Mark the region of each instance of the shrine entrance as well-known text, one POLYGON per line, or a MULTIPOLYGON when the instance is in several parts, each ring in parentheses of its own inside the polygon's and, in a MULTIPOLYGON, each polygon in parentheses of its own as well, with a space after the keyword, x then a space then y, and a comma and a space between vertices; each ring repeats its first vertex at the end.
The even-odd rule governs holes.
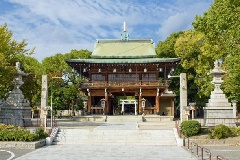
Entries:
POLYGON ((120 99, 121 111, 122 114, 133 114, 133 112, 136 116, 138 114, 137 111, 137 107, 138 101, 136 100, 120 99))

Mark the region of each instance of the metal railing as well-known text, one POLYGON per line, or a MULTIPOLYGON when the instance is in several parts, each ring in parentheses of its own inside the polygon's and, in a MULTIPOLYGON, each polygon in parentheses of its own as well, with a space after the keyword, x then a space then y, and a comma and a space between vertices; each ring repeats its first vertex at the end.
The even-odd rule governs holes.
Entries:
MULTIPOLYGON (((199 145, 195 142, 190 142, 189 138, 187 138, 187 149, 194 155, 201 158, 201 160, 212 160, 212 155, 211 151, 207 148, 199 145)), ((218 155, 216 156, 216 160, 228 160, 228 159, 222 156, 218 155)), ((185 140, 186 141, 185 137, 183 140, 184 141, 183 143, 184 145, 182 146, 186 147, 185 143, 186 144, 185 140)))
POLYGON ((229 160, 223 157, 224 156, 217 155, 217 160, 229 160))
POLYGON ((180 120, 175 120, 175 127, 177 130, 178 135, 181 139, 181 134, 180 125, 179 127, 180 123, 179 124, 180 120))

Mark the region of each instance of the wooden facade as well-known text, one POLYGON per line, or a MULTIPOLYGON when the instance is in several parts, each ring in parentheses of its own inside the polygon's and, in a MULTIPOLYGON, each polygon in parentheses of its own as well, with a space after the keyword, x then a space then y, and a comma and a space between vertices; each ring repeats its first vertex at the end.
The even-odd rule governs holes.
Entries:
MULTIPOLYGON (((87 110, 90 114, 105 114, 109 115, 118 114, 142 114, 143 112, 146 114, 163 114, 170 116, 174 116, 174 97, 175 95, 168 91, 169 84, 167 80, 167 76, 178 64, 180 60, 179 58, 156 58, 156 54, 154 44, 152 40, 130 40, 125 36, 124 38, 117 40, 97 40, 94 50, 90 59, 67 59, 66 62, 83 77, 85 77, 86 81, 80 85, 81 89, 88 97, 87 110)), ((122 35, 126 35, 125 31, 122 35)))

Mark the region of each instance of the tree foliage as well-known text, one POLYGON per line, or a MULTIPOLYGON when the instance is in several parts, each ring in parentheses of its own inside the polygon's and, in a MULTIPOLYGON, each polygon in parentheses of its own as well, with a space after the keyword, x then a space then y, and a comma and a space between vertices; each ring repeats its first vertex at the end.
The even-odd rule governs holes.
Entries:
POLYGON ((209 96, 213 88, 212 84, 210 83, 211 79, 211 78, 208 74, 211 69, 213 65, 213 61, 212 57, 211 57, 203 51, 205 47, 206 43, 204 43, 205 39, 204 33, 203 35, 202 33, 195 31, 190 30, 183 33, 177 40, 175 44, 175 51, 177 55, 177 56, 181 57, 181 61, 180 63, 185 70, 187 70, 188 76, 188 80, 192 80, 192 81, 196 86, 196 90, 195 94, 198 94, 199 98, 196 98, 201 102, 200 98, 206 97, 209 96))
POLYGON ((163 58, 176 58, 176 56, 174 48, 175 43, 178 38, 181 34, 183 34, 182 30, 181 32, 173 33, 164 41, 160 41, 157 46, 156 51, 158 57, 163 58))
POLYGON ((203 105, 205 103, 204 99, 208 97, 213 89, 213 85, 211 83, 212 77, 208 74, 213 67, 214 61, 218 59, 222 59, 223 63, 222 67, 227 71, 227 74, 223 76, 224 82, 222 88, 230 100, 233 99, 240 101, 240 47, 239 43, 240 41, 240 20, 239 22, 240 14, 240 1, 234 0, 229 0, 223 1, 219 0, 215 0, 207 12, 206 12, 201 16, 196 16, 195 20, 193 23, 194 30, 185 31, 177 36, 177 33, 169 36, 165 42, 159 42, 156 51, 160 57, 181 57, 181 63, 176 73, 185 72, 187 73, 188 83, 194 83, 194 85, 188 85, 188 95, 191 99, 195 97, 196 101, 203 105))
POLYGON ((8 30, 7 24, 5 24, 0 26, 0 98, 6 97, 5 96, 5 94, 9 92, 13 87, 13 83, 12 82, 14 74, 16 73, 15 64, 18 60, 18 56, 21 55, 31 55, 34 51, 34 49, 30 50, 26 49, 27 44, 24 39, 20 42, 19 43, 16 39, 15 41, 12 36, 13 36, 12 32, 8 30))
MULTIPOLYGON (((65 61, 65 59, 89 58, 91 54, 92 53, 87 50, 78 50, 74 49, 73 51, 72 49, 70 53, 61 54, 59 53, 53 56, 45 58, 42 62, 43 71, 49 78, 49 84, 48 82, 49 88, 49 95, 52 95, 54 109, 81 109, 82 107, 82 100, 84 96, 82 92, 79 89, 80 84, 82 80, 79 76, 78 73, 73 70, 69 67, 65 61), (58 78, 52 78, 54 77, 61 77, 65 78, 63 80, 58 78)), ((49 97, 49 104, 50 102, 50 98, 52 97, 49 97)))
POLYGON ((239 22, 240 16, 240 0, 227 0, 223 1, 219 0, 215 0, 207 12, 205 12, 203 16, 197 16, 195 21, 193 23, 194 29, 204 34, 206 38, 205 39, 205 43, 210 44, 205 48, 205 52, 210 55, 213 59, 217 59, 221 58, 224 63, 224 67, 227 71, 227 73, 224 77, 225 82, 223 87, 225 92, 230 99, 234 99, 240 102, 240 43, 240 20, 239 22))

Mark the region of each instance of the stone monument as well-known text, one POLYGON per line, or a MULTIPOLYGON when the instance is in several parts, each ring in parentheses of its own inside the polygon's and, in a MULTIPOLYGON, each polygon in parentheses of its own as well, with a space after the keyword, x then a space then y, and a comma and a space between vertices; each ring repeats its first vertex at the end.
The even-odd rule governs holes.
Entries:
POLYGON ((42 75, 42 83, 41 98, 41 110, 40 114, 41 124, 43 127, 44 123, 45 122, 41 121, 45 119, 44 111, 44 108, 48 106, 48 79, 47 75, 42 75))
POLYGON ((16 62, 16 68, 17 72, 14 77, 14 81, 15 85, 13 90, 11 91, 10 91, 9 95, 6 100, 7 101, 2 100, 1 105, 0 115, 2 122, 6 124, 10 124, 18 126, 29 126, 32 124, 31 121, 31 109, 29 101, 26 99, 24 99, 24 95, 23 95, 21 90, 20 89, 21 85, 25 83, 22 80, 22 76, 27 76, 27 74, 23 71, 21 70, 20 66, 20 62, 16 62))
POLYGON ((232 106, 231 105, 223 92, 220 87, 223 81, 221 78, 222 75, 226 73, 221 67, 221 65, 217 59, 214 63, 214 68, 210 73, 213 77, 212 83, 214 84, 214 89, 211 93, 210 98, 203 109, 204 109, 204 120, 205 126, 215 126, 219 124, 223 124, 228 126, 231 125, 231 126, 235 125, 235 121, 232 119, 236 113, 233 113, 234 111, 232 106))

